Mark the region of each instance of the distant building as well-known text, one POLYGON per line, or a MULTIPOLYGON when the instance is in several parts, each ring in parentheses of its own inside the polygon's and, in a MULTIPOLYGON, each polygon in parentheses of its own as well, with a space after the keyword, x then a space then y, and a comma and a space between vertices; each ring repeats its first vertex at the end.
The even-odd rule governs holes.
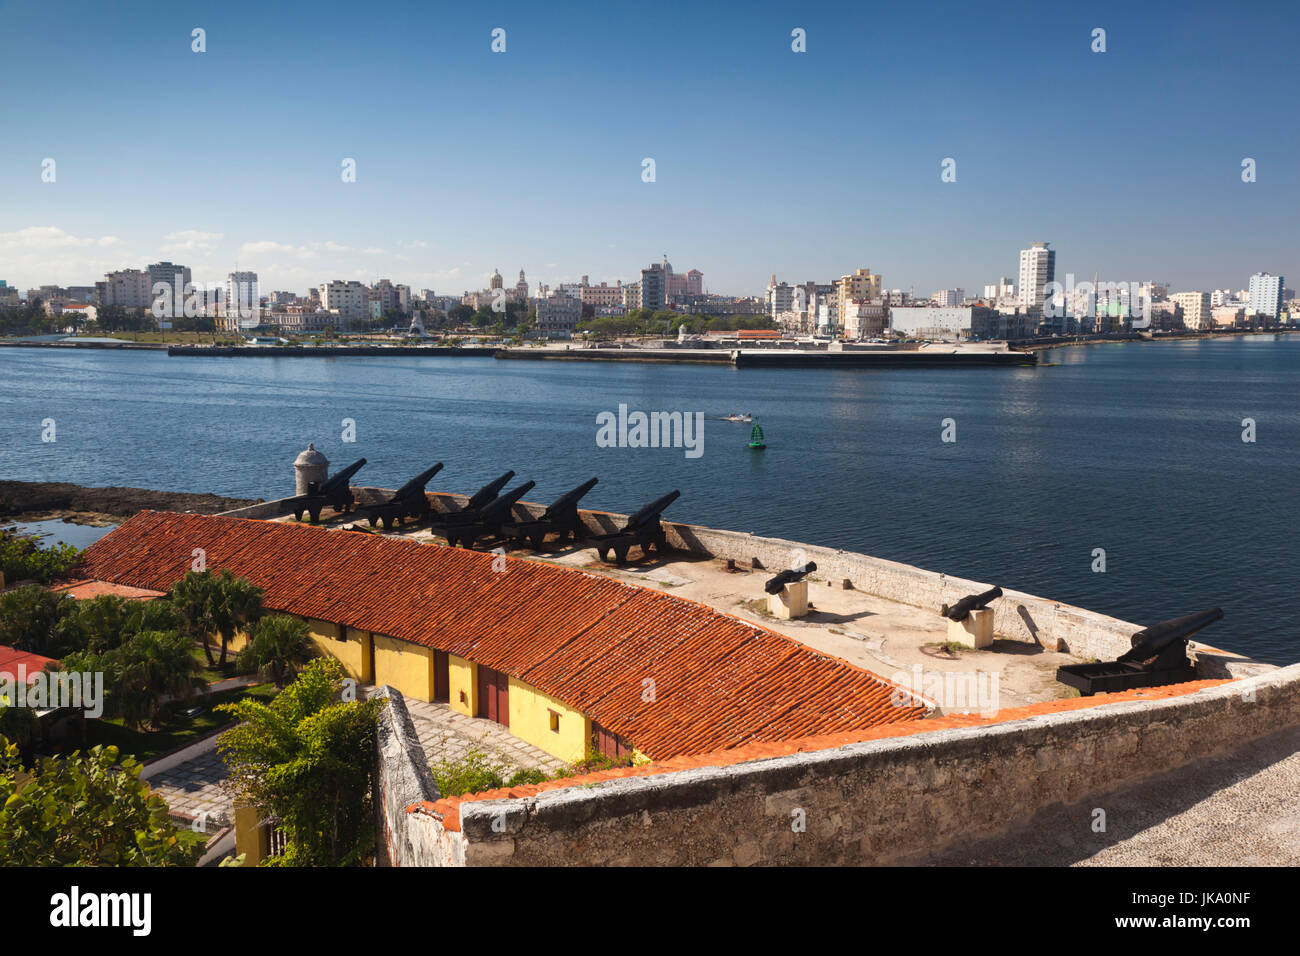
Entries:
POLYGON ((259 323, 260 297, 257 272, 248 271, 236 271, 228 274, 226 281, 225 298, 221 328, 227 331, 236 331, 240 328, 251 328, 259 323))
POLYGON ((664 310, 667 305, 669 266, 665 255, 661 264, 656 263, 641 271, 640 294, 640 308, 655 311, 664 310))
POLYGON ((582 316, 582 300, 563 295, 557 292, 545 299, 538 301, 536 309, 536 330, 541 337, 552 339, 567 339, 572 337, 575 328, 582 316))
POLYGON ((886 326, 886 307, 879 301, 872 301, 860 299, 853 299, 845 303, 840 314, 840 323, 843 335, 847 338, 857 339, 882 336, 886 326))
POLYGON ((616 280, 616 284, 612 286, 602 281, 599 286, 585 285, 580 291, 580 300, 582 304, 590 306, 598 310, 611 308, 616 306, 621 308, 624 304, 624 288, 620 280, 616 280))
POLYGON ((336 328, 347 328, 355 321, 369 316, 369 289, 359 281, 351 280, 333 280, 318 287, 321 306, 325 311, 335 314, 341 322, 334 324, 336 328))
POLYGON ((956 307, 960 305, 965 297, 964 289, 959 289, 941 290, 932 294, 931 299, 935 304, 941 307, 956 307))
POLYGON ((1271 275, 1265 272, 1252 275, 1249 281, 1249 307, 1255 314, 1276 320, 1281 312, 1282 290, 1284 283, 1283 277, 1271 275))
POLYGON ((847 313, 848 303, 854 300, 871 301, 879 301, 882 296, 882 280, 880 275, 872 275, 870 269, 860 267, 853 274, 842 276, 835 284, 836 288, 837 310, 841 325, 845 324, 844 317, 847 313))
POLYGON ((1055 251, 1051 250, 1048 242, 1033 242, 1031 248, 1020 251, 1019 275, 1020 305, 1026 312, 1038 316, 1042 316, 1046 286, 1055 281, 1055 251))
POLYGON ((127 269, 106 274, 105 279, 96 283, 95 299, 98 306, 117 306, 128 309, 145 309, 150 307, 153 301, 151 280, 151 272, 144 270, 127 269))
POLYGON ((146 269, 149 275, 150 297, 150 306, 159 318, 169 319, 184 315, 184 303, 188 289, 192 284, 191 268, 167 261, 147 265, 146 269))
POLYGON ((1191 330, 1205 330, 1213 327, 1211 296, 1210 292, 1182 292, 1173 294, 1169 299, 1182 310, 1184 328, 1191 330))
POLYGON ((889 327, 894 332, 908 338, 919 338, 934 341, 954 341, 1028 338, 1032 335, 1036 321, 1026 313, 1006 314, 984 306, 948 307, 927 307, 905 306, 889 309, 889 327))

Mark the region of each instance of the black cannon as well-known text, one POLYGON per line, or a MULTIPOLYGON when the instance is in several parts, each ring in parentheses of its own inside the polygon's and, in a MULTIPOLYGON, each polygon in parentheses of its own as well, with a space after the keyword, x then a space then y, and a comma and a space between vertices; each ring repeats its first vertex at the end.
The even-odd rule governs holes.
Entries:
POLYGON ((384 528, 391 530, 394 524, 401 525, 408 517, 419 521, 431 512, 431 507, 425 492, 425 487, 430 479, 444 467, 440 462, 409 481, 396 491, 388 501, 364 509, 370 526, 374 527, 377 522, 382 522, 384 528))
POLYGON ((952 606, 943 605, 940 611, 941 615, 951 620, 959 623, 965 620, 973 610, 984 610, 990 602, 1004 595, 1001 587, 994 587, 982 593, 965 596, 952 606))
POLYGON ((631 547, 635 545, 640 546, 644 554, 648 554, 653 545, 662 553, 666 546, 666 535, 659 519, 662 512, 680 496, 680 491, 674 491, 648 504, 629 516, 622 529, 612 533, 597 535, 590 539, 596 548, 602 561, 608 561, 609 552, 613 552, 618 563, 624 563, 631 547))
POLYGON ((477 518, 470 522, 441 526, 434 530, 445 536, 452 547, 459 546, 473 548, 480 538, 500 537, 503 524, 512 519, 513 507, 535 484, 532 480, 527 482, 498 497, 477 511, 477 518))
POLYGON ((538 519, 508 522, 501 527, 501 534, 514 545, 527 541, 533 550, 539 550, 548 534, 557 533, 561 542, 571 535, 575 541, 587 534, 587 530, 578 513, 578 503, 599 481, 593 477, 552 502, 538 519))
POLYGON ((786 585, 802 580, 808 574, 817 570, 816 562, 810 562, 801 568, 795 568, 782 571, 767 581, 764 586, 766 593, 774 595, 780 593, 786 585))
POLYGON ((321 512, 326 505, 332 506, 336 513, 346 513, 351 509, 355 501, 350 485, 350 479, 368 462, 363 458, 319 483, 310 481, 307 494, 297 496, 286 502, 287 510, 291 510, 297 520, 300 520, 304 512, 308 513, 313 524, 319 521, 321 512))
POLYGON ((430 518, 434 528, 472 523, 477 520, 481 509, 495 499, 509 480, 516 474, 511 469, 485 485, 469 498, 464 507, 460 511, 435 514, 430 518))
POLYGON ((1195 666, 1187 656, 1187 645, 1191 636, 1203 628, 1223 618, 1223 611, 1217 607, 1160 623, 1137 632, 1131 637, 1132 647, 1114 661, 1068 665, 1058 668, 1056 680, 1078 690, 1083 697, 1102 692, 1113 692, 1137 688, 1182 683, 1196 678, 1195 666))

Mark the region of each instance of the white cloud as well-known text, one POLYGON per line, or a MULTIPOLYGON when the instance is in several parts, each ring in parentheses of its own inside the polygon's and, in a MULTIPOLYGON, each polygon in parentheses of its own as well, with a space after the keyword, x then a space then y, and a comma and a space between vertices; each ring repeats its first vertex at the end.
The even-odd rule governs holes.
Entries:
POLYGON ((195 230, 182 230, 167 234, 163 237, 164 241, 159 247, 160 252, 170 254, 189 252, 211 253, 216 247, 217 242, 223 238, 223 234, 206 232, 195 230))
POLYGON ((316 252, 307 246, 297 246, 277 242, 270 240, 263 240, 251 242, 245 242, 239 248, 238 256, 242 259, 249 257, 277 255, 294 257, 300 259, 308 259, 316 257, 316 252))

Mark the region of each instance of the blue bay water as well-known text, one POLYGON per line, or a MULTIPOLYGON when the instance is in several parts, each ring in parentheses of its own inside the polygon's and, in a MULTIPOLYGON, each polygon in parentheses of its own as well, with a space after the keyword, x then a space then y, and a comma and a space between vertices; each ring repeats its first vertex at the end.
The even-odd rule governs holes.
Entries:
POLYGON ((675 487, 683 492, 668 517, 853 550, 1043 595, 1145 624, 1217 604, 1227 617, 1201 636, 1276 664, 1300 659, 1300 623, 1294 616, 1298 561, 1294 492, 1300 460, 1300 336, 1256 336, 1217 341, 1103 345, 1049 351, 1036 369, 782 370, 439 358, 235 359, 169 358, 161 353, 0 349, 0 478, 138 487, 270 498, 292 493, 292 460, 310 440, 338 467, 364 455, 363 483, 394 487, 439 459, 447 464, 430 489, 470 492, 508 467, 538 483, 530 499, 547 501, 594 474, 601 480, 583 504, 625 513, 675 487), (681 449, 598 448, 596 415, 625 403, 630 410, 702 411, 707 418, 752 411, 766 431, 767 450, 749 450, 747 425, 707 420, 702 458, 688 459, 681 449), (356 421, 356 444, 340 441, 345 417, 356 421), (956 420, 956 443, 940 441, 945 418, 956 420), (41 442, 42 420, 56 421, 57 441, 41 442), (1242 442, 1244 418, 1256 420, 1257 442, 1242 442), (1106 550, 1106 573, 1091 571, 1096 548, 1106 550))

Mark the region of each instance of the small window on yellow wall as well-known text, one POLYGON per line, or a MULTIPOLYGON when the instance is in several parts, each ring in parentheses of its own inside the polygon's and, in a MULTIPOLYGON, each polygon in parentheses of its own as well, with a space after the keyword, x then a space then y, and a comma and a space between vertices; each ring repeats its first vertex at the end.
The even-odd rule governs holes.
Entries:
POLYGON ((558 712, 548 709, 550 729, 552 732, 559 733, 560 717, 558 712))

